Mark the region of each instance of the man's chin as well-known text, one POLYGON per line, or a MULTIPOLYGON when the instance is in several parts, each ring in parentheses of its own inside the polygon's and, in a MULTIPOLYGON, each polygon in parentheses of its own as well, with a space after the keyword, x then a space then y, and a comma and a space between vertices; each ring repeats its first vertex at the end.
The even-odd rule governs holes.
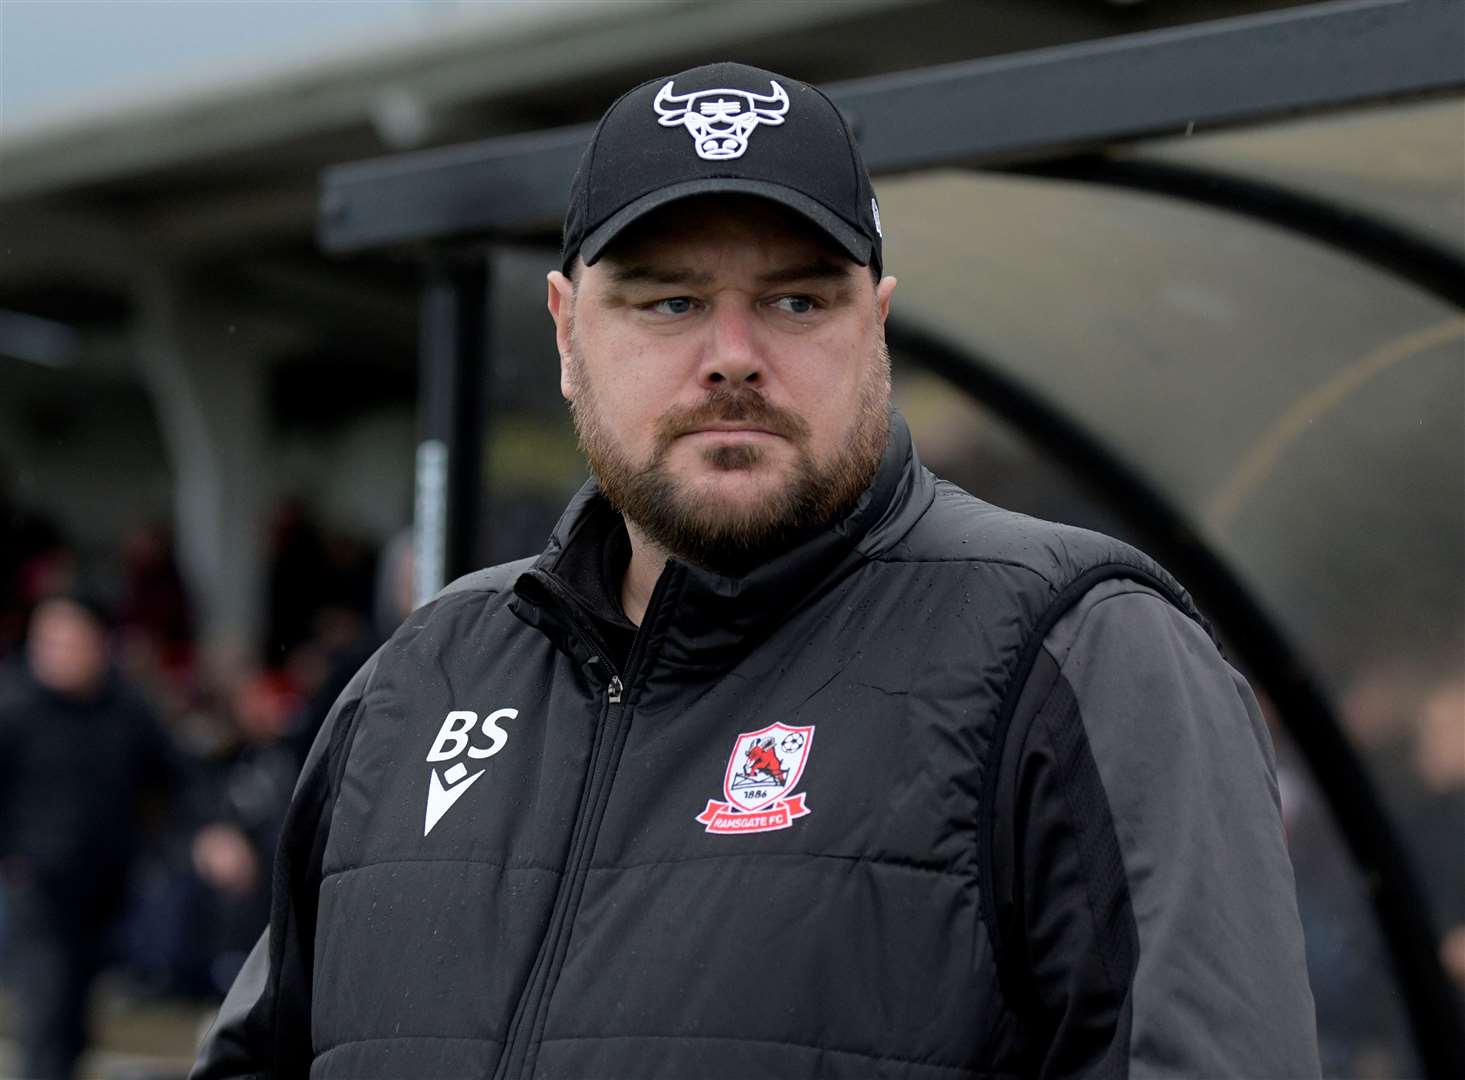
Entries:
POLYGON ((705 536, 734 544, 745 538, 756 537, 768 532, 777 532, 782 524, 780 513, 785 503, 770 503, 769 499, 758 500, 708 496, 691 496, 683 501, 681 509, 684 520, 692 524, 705 536))
POLYGON ((743 524, 773 521, 790 512, 799 485, 797 476, 783 470, 757 469, 716 471, 703 474, 677 484, 678 503, 694 517, 705 522, 727 522, 734 531, 740 531, 743 524))
POLYGON ((636 469, 614 454, 600 453, 591 441, 586 452, 609 499, 647 540, 669 555, 723 573, 738 575, 800 542, 810 529, 823 527, 848 510, 868 483, 878 458, 857 469, 845 461, 820 471, 795 449, 776 446, 750 456, 724 452, 687 454, 677 445, 661 459, 636 469))
POLYGON ((692 472, 677 479, 677 486, 685 491, 713 497, 758 503, 776 497, 794 483, 793 468, 764 459, 751 464, 724 457, 705 463, 692 472))
POLYGON ((787 477, 797 465, 798 455, 786 440, 764 433, 696 433, 677 440, 664 460, 663 468, 682 485, 695 485, 703 479, 725 476, 762 478, 766 481, 779 476, 787 477))

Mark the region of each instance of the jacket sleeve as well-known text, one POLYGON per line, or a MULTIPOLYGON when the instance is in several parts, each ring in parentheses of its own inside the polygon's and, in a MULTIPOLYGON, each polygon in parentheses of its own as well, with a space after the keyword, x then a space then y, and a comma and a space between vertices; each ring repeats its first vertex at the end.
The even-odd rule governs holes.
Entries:
POLYGON ((1040 1077, 1318 1077, 1314 1002, 1307 979, 1292 869, 1284 841, 1272 748, 1256 699, 1241 676, 1227 665, 1203 629, 1155 593, 1130 580, 1097 585, 1051 630, 1020 698, 1003 755, 994 817, 993 884, 1005 965, 1004 986, 1022 1015, 1031 1074, 1040 1077))
POLYGON ((311 984, 316 916, 323 856, 330 826, 330 817, 361 698, 375 665, 375 655, 354 677, 333 706, 309 751, 288 810, 274 864, 270 923, 244 963, 201 1047, 189 1080, 206 1080, 283 1078, 307 1075, 311 1060, 311 984))

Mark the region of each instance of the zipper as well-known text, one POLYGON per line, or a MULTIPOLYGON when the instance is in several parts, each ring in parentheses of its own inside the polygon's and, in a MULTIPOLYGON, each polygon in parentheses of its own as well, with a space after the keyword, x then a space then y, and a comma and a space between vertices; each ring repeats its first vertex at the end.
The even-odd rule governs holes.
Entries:
MULTIPOLYGON (((589 650, 596 661, 610 673, 610 681, 619 684, 620 680, 615 664, 611 660, 599 636, 590 625, 590 617, 583 602, 556 578, 545 571, 530 570, 525 575, 533 585, 544 590, 560 606, 574 615, 570 622, 573 632, 589 650)), ((633 644, 632 659, 636 651, 633 644)), ((636 636, 639 642, 639 632, 636 636)))
MULTIPOLYGON (((578 636, 609 674, 605 686, 605 700, 592 744, 586 786, 572 827, 570 848, 547 926, 521 997, 515 1009, 494 1076, 495 1080, 518 1080, 531 1074, 551 999, 567 949, 604 812, 629 727, 629 710, 624 706, 625 681, 593 634, 576 619, 573 624, 578 636)), ((626 666, 625 676, 629 680, 643 652, 644 632, 662 590, 663 574, 653 592, 626 666)), ((579 603, 548 574, 534 573, 533 578, 574 613, 579 613, 579 603)))
POLYGON ((572 826, 570 847, 544 935, 511 1022, 495 1075, 496 1080, 514 1080, 528 1075, 529 1052, 537 1041, 542 1003, 548 999, 553 973, 557 970, 573 905, 577 903, 580 888, 603 810, 603 793, 609 786, 610 761, 619 757, 620 723, 624 710, 621 703, 624 687, 619 675, 613 672, 605 689, 605 700, 593 740, 584 791, 572 826))

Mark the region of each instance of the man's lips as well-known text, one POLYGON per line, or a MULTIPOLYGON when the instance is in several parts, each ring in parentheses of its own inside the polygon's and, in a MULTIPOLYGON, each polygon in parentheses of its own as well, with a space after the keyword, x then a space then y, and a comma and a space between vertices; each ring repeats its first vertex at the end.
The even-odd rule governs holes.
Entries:
POLYGON ((771 431, 767 428, 761 428, 755 424, 704 424, 683 431, 683 435, 775 435, 775 437, 782 438, 776 431, 771 431))
POLYGON ((690 436, 700 436, 710 439, 729 441, 748 441, 764 438, 783 438, 777 433, 761 427, 712 425, 693 429, 683 433, 683 437, 690 436))

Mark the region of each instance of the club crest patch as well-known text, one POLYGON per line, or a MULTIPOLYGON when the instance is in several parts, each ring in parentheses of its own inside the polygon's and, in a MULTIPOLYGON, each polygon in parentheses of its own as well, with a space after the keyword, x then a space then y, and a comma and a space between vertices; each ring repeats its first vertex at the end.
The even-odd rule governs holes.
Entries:
POLYGON ((727 801, 709 800, 704 811, 695 818, 710 834, 733 834, 773 831, 788 828, 794 820, 809 813, 803 793, 793 793, 800 780, 812 746, 814 726, 793 727, 782 723, 774 723, 757 731, 738 735, 725 772, 723 793, 727 801))

